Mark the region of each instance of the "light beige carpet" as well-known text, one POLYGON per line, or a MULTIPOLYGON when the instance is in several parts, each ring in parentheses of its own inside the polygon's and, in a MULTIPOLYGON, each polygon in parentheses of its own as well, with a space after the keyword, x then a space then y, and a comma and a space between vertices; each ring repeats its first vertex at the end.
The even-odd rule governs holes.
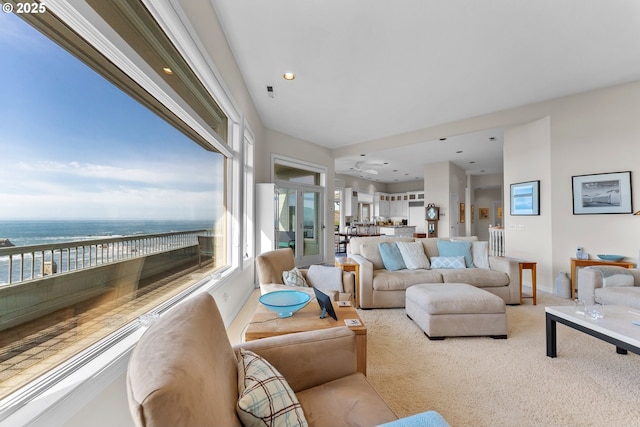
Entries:
POLYGON ((539 292, 537 307, 528 298, 522 306, 507 306, 508 326, 508 339, 502 340, 481 337, 461 338, 448 338, 443 341, 430 341, 414 323, 406 317, 404 309, 358 310, 368 329, 368 378, 399 417, 430 410, 436 410, 453 426, 640 426, 640 356, 635 354, 617 355, 614 346, 562 325, 557 324, 558 344, 558 357, 554 359, 546 357, 544 306, 549 305, 568 305, 570 301, 539 292))

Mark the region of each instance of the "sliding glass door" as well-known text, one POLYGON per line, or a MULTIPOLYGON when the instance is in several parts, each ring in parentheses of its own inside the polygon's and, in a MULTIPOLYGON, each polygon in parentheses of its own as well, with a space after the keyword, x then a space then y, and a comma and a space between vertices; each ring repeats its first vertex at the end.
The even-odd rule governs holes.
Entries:
POLYGON ((289 183, 279 183, 277 193, 277 215, 276 244, 278 248, 291 247, 294 251, 297 265, 308 265, 322 262, 323 246, 322 235, 323 225, 321 221, 322 213, 323 188, 314 189, 289 183))

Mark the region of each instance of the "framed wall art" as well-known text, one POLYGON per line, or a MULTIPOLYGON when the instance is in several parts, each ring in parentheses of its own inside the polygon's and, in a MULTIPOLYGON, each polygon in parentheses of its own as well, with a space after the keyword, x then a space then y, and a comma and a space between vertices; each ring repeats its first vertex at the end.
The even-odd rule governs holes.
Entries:
POLYGON ((540 202, 540 198, 539 194, 540 190, 540 180, 532 181, 510 184, 510 215, 514 216, 523 215, 540 215, 540 211, 539 206, 540 202))
POLYGON ((465 223, 465 203, 459 203, 459 222, 461 223, 465 223))
POLYGON ((478 219, 480 220, 484 220, 489 219, 489 208, 479 208, 479 215, 478 219))
POLYGON ((572 176, 573 212, 574 215, 583 214, 598 214, 633 213, 632 204, 631 171, 625 171, 623 172, 617 172, 586 175, 572 176))

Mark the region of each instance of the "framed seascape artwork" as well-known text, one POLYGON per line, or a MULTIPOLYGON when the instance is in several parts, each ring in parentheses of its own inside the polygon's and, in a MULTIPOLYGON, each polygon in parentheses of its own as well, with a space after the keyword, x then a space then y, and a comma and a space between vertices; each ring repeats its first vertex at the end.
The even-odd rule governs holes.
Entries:
POLYGON ((510 184, 510 215, 514 216, 521 215, 539 215, 540 213, 539 205, 540 199, 539 195, 540 187, 540 180, 532 181, 510 184))
POLYGON ((598 214, 633 213, 632 204, 631 171, 624 172, 619 172, 573 176, 572 179, 573 207, 573 214, 598 214))

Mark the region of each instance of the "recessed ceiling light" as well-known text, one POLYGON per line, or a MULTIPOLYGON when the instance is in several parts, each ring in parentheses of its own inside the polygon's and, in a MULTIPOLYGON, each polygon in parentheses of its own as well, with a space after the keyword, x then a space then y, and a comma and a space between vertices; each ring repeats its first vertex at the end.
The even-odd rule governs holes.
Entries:
POLYGON ((458 154, 462 153, 464 152, 460 150, 455 152, 458 154))
POLYGON ((162 70, 165 74, 170 75, 174 75, 174 73, 172 69, 168 67, 164 67, 162 70))
POLYGON ((494 137, 490 137, 489 140, 494 141, 497 139, 494 137))
POLYGON ((473 161, 470 161, 469 164, 474 164, 477 162, 473 161))
POLYGON ((295 77, 294 73, 290 72, 285 72, 283 76, 284 79, 287 80, 294 80, 295 78, 295 77))
POLYGON ((367 155, 365 154, 360 154, 360 156, 364 156, 363 157, 367 155))
POLYGON ((440 141, 444 141, 448 139, 445 137, 444 138, 440 138, 440 141))

